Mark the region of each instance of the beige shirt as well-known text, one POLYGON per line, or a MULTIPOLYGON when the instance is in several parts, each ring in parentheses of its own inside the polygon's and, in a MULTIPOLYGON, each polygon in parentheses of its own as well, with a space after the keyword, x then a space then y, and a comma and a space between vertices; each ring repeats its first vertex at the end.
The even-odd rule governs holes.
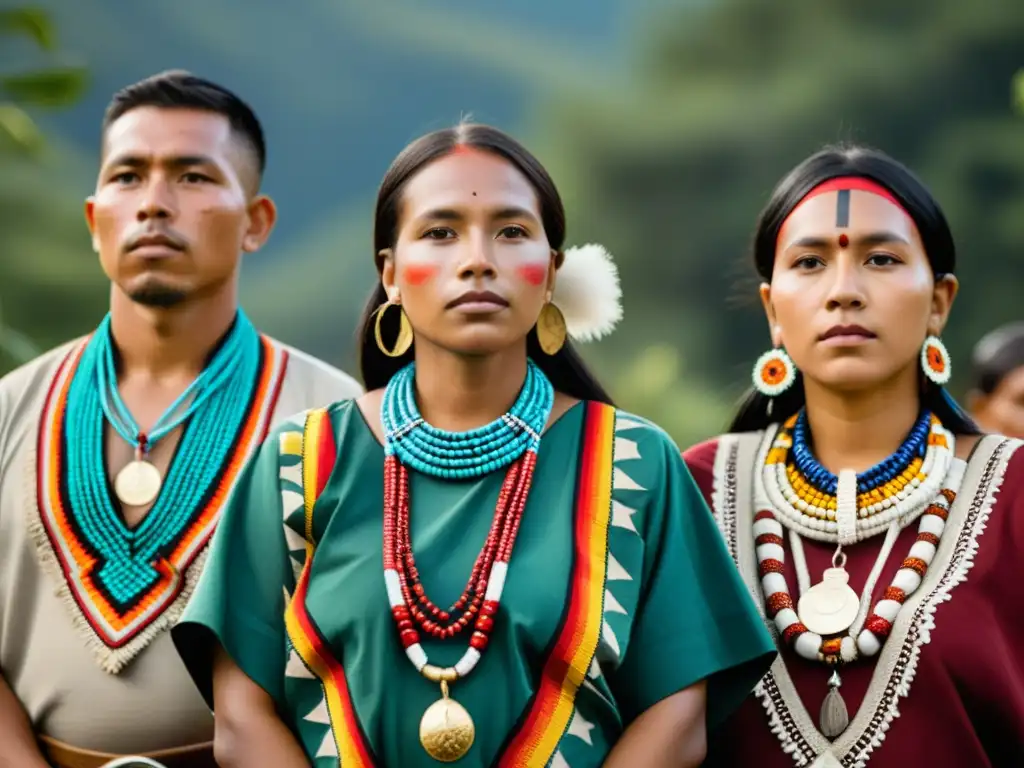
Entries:
MULTIPOLYGON (((78 339, 48 353, 0 379, 0 670, 29 715, 35 730, 80 748, 119 753, 150 751, 206 741, 212 737, 212 716, 185 670, 166 631, 180 615, 194 585, 222 502, 212 498, 204 512, 206 523, 194 522, 195 543, 179 545, 167 561, 166 578, 154 587, 149 605, 129 619, 116 615, 108 623, 109 605, 89 590, 88 554, 83 554, 56 483, 46 482, 59 476, 60 441, 53 439, 59 422, 59 394, 69 377, 84 341, 78 339)), ((236 465, 254 451, 266 429, 301 411, 360 395, 361 389, 352 377, 306 354, 266 338, 266 354, 256 406, 249 415, 252 439, 239 441, 236 465)))

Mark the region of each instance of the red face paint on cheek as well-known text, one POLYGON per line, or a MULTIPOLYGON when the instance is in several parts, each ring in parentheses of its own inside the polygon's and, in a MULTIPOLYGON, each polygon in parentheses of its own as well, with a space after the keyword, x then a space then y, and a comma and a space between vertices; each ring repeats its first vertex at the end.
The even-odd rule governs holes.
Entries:
POLYGON ((437 270, 436 265, 424 264, 413 264, 403 267, 403 276, 406 283, 415 286, 421 285, 433 278, 437 270))
POLYGON ((535 286, 539 286, 544 283, 547 278, 548 268, 546 265, 532 264, 528 264, 517 267, 519 273, 525 281, 535 286))

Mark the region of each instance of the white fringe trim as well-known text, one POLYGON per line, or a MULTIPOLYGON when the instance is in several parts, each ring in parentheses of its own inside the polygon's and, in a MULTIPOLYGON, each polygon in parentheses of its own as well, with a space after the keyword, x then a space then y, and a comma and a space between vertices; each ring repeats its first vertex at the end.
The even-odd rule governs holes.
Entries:
POLYGON ((68 583, 41 516, 37 491, 37 449, 34 442, 30 448, 25 476, 24 498, 28 501, 26 510, 28 535, 35 545, 41 570, 57 582, 55 593, 69 612, 73 625, 97 660, 101 669, 112 675, 117 675, 160 634, 174 625, 181 616, 197 584, 207 556, 212 536, 207 541, 182 576, 184 580, 181 592, 167 608, 126 644, 117 648, 110 648, 96 632, 85 617, 68 583))
POLYGON ((774 684, 774 679, 770 671, 758 684, 754 689, 754 694, 760 698, 768 718, 771 731, 777 738, 782 748, 783 753, 792 755, 795 765, 802 767, 809 764, 812 758, 807 757, 792 737, 783 720, 780 712, 768 690, 767 685, 770 682, 774 684))
MULTIPOLYGON (((723 512, 727 507, 734 506, 735 500, 727 497, 726 476, 730 466, 730 460, 734 461, 735 439, 730 436, 723 436, 716 441, 713 469, 713 480, 711 498, 711 510, 720 531, 725 540, 731 554, 735 559, 735 541, 733 533, 730 529, 729 521, 723 512)), ((732 521, 732 527, 735 527, 735 515, 731 515, 732 521)))

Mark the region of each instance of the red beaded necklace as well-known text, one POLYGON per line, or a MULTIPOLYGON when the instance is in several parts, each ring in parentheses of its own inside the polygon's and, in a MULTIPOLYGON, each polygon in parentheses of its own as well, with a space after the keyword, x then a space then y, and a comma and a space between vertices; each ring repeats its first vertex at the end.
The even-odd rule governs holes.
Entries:
POLYGON ((476 664, 487 645, 499 605, 507 568, 525 506, 536 463, 536 452, 528 450, 508 468, 500 491, 490 531, 475 562, 467 584, 460 597, 447 610, 443 610, 427 596, 420 579, 411 543, 409 519, 410 503, 408 471, 393 454, 385 459, 384 518, 384 559, 385 575, 392 612, 404 648, 412 663, 429 679, 453 681, 468 674, 476 664), (441 669, 429 664, 420 642, 420 630, 438 639, 450 639, 472 625, 474 629, 466 655, 453 668, 441 669))
POLYGON ((448 684, 466 676, 475 668, 487 646, 500 603, 508 566, 532 480, 537 456, 532 447, 509 466, 500 490, 490 531, 476 560, 466 586, 458 600, 445 612, 426 596, 416 565, 411 543, 409 519, 410 501, 408 471, 393 454, 385 458, 383 549, 385 583, 393 618, 407 656, 418 671, 429 680, 441 684, 442 698, 425 711, 420 724, 420 739, 426 751, 437 760, 448 762, 461 758, 474 742, 475 728, 469 713, 448 695, 448 684), (473 629, 468 648, 454 667, 441 668, 430 664, 420 642, 419 629, 438 639, 450 639, 472 624, 473 629))

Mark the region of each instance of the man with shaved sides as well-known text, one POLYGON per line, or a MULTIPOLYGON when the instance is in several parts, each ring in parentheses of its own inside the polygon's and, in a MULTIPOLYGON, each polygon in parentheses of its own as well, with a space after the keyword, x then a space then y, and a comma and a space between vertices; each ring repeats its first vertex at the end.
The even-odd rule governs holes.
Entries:
POLYGON ((92 333, 56 348, 0 380, 0 766, 91 768, 123 755, 145 755, 169 767, 213 766, 213 717, 182 666, 166 631, 179 617, 194 588, 224 503, 258 445, 272 426, 304 410, 360 394, 360 386, 347 374, 258 332, 238 305, 238 282, 242 255, 259 250, 270 236, 277 215, 273 201, 260 191, 266 156, 262 127, 250 107, 227 89, 184 71, 162 73, 125 88, 113 96, 103 121, 101 161, 95 191, 84 205, 93 248, 111 284, 109 312, 92 333))

